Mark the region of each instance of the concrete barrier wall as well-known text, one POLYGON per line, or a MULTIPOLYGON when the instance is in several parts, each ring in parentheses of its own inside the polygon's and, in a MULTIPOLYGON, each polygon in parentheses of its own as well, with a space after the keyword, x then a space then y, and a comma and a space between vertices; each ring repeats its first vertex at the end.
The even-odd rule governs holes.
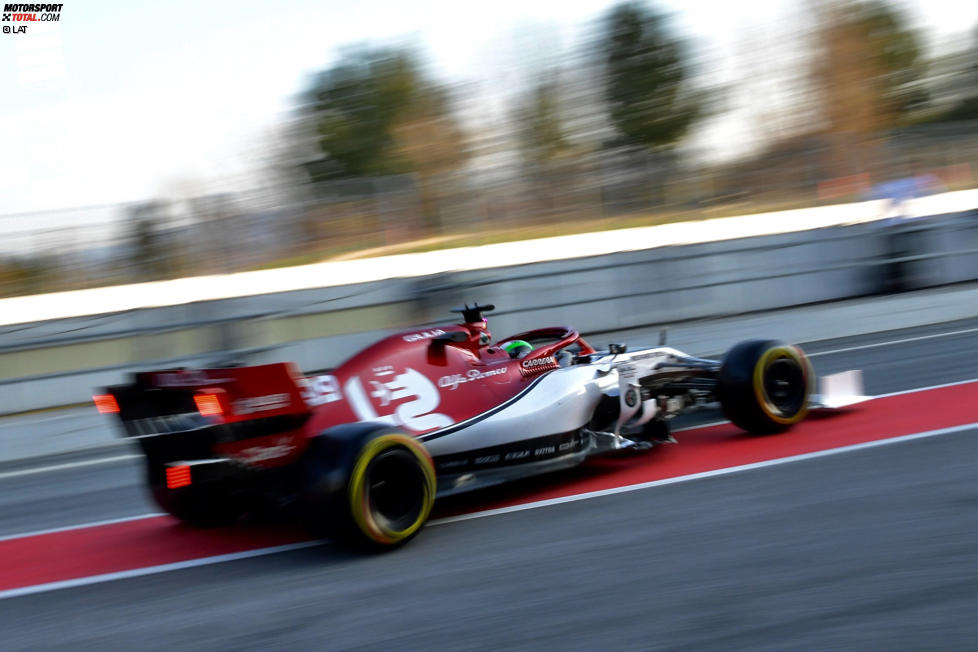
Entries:
POLYGON ((572 325, 585 333, 667 324, 873 294, 885 289, 884 282, 899 270, 903 290, 978 279, 978 213, 963 213, 892 224, 872 223, 537 263, 226 299, 1 327, 0 332, 0 414, 86 401, 95 386, 121 382, 129 371, 163 366, 202 365, 234 359, 247 364, 291 359, 307 370, 330 368, 384 333, 421 324, 441 323, 451 318, 446 310, 466 300, 498 305, 490 321, 497 337, 541 325, 572 325))

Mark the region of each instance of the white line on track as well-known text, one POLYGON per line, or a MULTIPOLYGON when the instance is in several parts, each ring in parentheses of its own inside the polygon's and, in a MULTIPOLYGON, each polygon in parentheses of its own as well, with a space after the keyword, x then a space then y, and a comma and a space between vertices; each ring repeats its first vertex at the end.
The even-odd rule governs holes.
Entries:
MULTIPOLYGON (((887 341, 811 353, 805 353, 809 358, 914 342, 919 341, 972 333, 978 333, 978 327, 887 341)), ((0 480, 41 473, 51 472, 115 462, 139 458, 141 455, 124 455, 106 458, 42 467, 6 472, 0 472, 0 480)), ((978 379, 970 379, 951 383, 907 390, 876 396, 879 398, 946 387, 978 381, 978 379)), ((716 425, 722 422, 707 424, 716 425)), ((693 427, 707 427, 702 425, 693 427)))
POLYGON ((68 470, 72 469, 111 463, 141 458, 143 456, 136 454, 123 455, 59 464, 55 465, 31 468, 13 471, 0 472, 0 480, 43 473, 68 470))
POLYGON ((873 396, 872 398, 885 398, 939 389, 974 383, 978 382, 978 378, 974 378, 965 380, 946 383, 920 388, 899 391, 883 394, 873 396))
MULTIPOLYGON (((667 485, 714 477, 872 448, 950 434, 978 428, 978 421, 967 424, 928 431, 759 462, 602 490, 443 518, 429 521, 428 526, 436 526, 534 509, 667 485)), ((252 550, 124 571, 0 591, 0 600, 33 594, 144 576, 189 568, 269 555, 327 544, 323 539, 252 550)), ((130 519, 119 519, 112 522, 121 522, 148 517, 144 515, 130 519)), ((61 531, 89 526, 79 526, 75 528, 65 528, 61 531)))
POLYGON ((0 591, 0 600, 34 594, 107 582, 117 580, 144 576, 250 558, 270 555, 328 544, 327 540, 315 540, 250 550, 136 569, 42 584, 0 591))
POLYGON ((167 515, 164 513, 148 513, 134 516, 123 517, 92 522, 79 525, 66 526, 8 535, 0 536, 0 542, 11 540, 57 533, 76 530, 130 522, 163 516, 167 515))
POLYGON ((533 509, 655 487, 730 474, 762 468, 893 444, 950 434, 978 428, 978 421, 967 424, 856 444, 759 462, 636 484, 517 505, 439 519, 430 521, 428 525, 438 525, 533 509))
POLYGON ((821 351, 813 353, 806 352, 807 357, 813 357, 836 354, 888 346, 909 343, 926 340, 978 332, 978 327, 954 331, 931 334, 895 340, 865 344, 826 351, 821 351))
MULTIPOLYGON (((100 526, 161 516, 166 515, 162 513, 148 513, 128 517, 66 526, 32 532, 0 536, 0 541, 6 540, 100 526)), ((21 471, 11 472, 15 474, 28 474, 59 470, 67 468, 105 463, 140 457, 142 455, 128 455, 85 462, 73 463, 49 467, 43 467, 21 471)), ((978 382, 978 378, 964 380, 905 390, 873 396, 872 398, 884 398, 956 386, 978 382)), ((675 430, 676 433, 721 425, 729 422, 722 420, 718 421, 693 425, 675 430)), ((0 480, 8 476, 0 473, 0 480)))
MULTIPOLYGON (((0 472, 0 480, 36 474, 59 471, 137 459, 143 457, 137 453, 117 456, 53 465, 6 472, 0 472)), ((873 398, 883 398, 937 389, 978 382, 978 377, 964 380, 888 393, 874 396, 873 398)), ((676 430, 677 432, 720 425, 727 421, 717 421, 703 424, 699 424, 676 430)), ((836 351, 807 354, 810 357, 855 349, 841 349, 836 351)), ((76 527, 87 527, 87 525, 80 525, 76 527)))

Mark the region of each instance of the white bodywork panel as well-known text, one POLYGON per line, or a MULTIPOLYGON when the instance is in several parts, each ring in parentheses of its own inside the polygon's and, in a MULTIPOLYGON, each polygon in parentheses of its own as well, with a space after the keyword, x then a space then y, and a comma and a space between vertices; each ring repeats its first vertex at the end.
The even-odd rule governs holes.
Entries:
POLYGON ((813 395, 810 400, 812 408, 838 409, 849 406, 874 398, 865 394, 861 370, 851 370, 821 377, 819 383, 819 394, 813 395))
MULTIPOLYGON (((684 357, 681 352, 667 346, 605 356, 589 363, 556 369, 545 374, 528 389, 497 410, 421 437, 432 456, 445 455, 575 431, 589 422, 603 394, 618 395, 624 409, 627 390, 638 388, 638 379, 652 374, 658 369, 668 367, 673 356, 684 357)), ((650 420, 656 414, 655 400, 638 401, 628 408, 627 416, 619 420, 618 428, 637 414, 640 424, 650 420)))
MULTIPOLYGON (((683 409, 667 407, 672 398, 662 405, 649 384, 643 385, 641 381, 661 374, 662 378, 684 377, 685 372, 718 362, 693 358, 667 346, 622 353, 605 354, 590 362, 557 369, 542 374, 520 393, 488 412, 420 437, 433 458, 449 459, 439 471, 439 495, 447 495, 538 473, 576 465, 592 454, 649 444, 635 441, 621 433, 661 416, 660 410, 666 410, 666 417, 683 409), (579 439, 558 441, 561 450, 568 446, 568 452, 520 463, 474 468, 465 455, 482 449, 498 451, 505 456, 517 451, 521 460, 530 451, 513 448, 536 439, 573 434, 579 439), (616 422, 603 427, 614 432, 590 430, 589 425, 603 397, 612 397, 618 402, 619 414, 616 422)), ((812 408, 840 408, 870 399, 863 394, 861 371, 849 371, 821 378, 821 395, 810 396, 812 408)))
MULTIPOLYGON (((421 437, 432 456, 450 455, 467 451, 504 445, 556 434, 573 432, 587 425, 603 395, 617 396, 622 411, 614 430, 616 437, 624 424, 642 425, 656 416, 657 407, 655 399, 642 400, 639 379, 681 367, 677 364, 689 357, 679 351, 666 346, 617 354, 608 354, 592 362, 558 369, 546 373, 520 394, 492 411, 421 437)), ((864 395, 861 371, 853 370, 821 377, 820 394, 811 395, 811 408, 838 409, 873 398, 864 395)))
POLYGON ((517 398, 489 416, 481 415, 441 431, 421 437, 430 453, 436 456, 507 444, 579 429, 591 419, 594 409, 604 392, 617 386, 617 373, 603 373, 592 363, 553 370, 542 377, 517 398))

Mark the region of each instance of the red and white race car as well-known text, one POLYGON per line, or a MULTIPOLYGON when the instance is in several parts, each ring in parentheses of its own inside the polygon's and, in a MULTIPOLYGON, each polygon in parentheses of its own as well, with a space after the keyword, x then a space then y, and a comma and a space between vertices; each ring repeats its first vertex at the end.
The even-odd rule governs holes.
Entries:
POLYGON ((305 376, 291 363, 204 369, 172 369, 134 374, 131 384, 110 387, 94 399, 100 412, 117 414, 127 436, 138 440, 146 456, 148 485, 159 506, 187 522, 203 525, 231 522, 247 512, 266 505, 299 507, 312 523, 340 537, 381 548, 402 544, 420 532, 437 497, 580 464, 587 457, 672 441, 668 419, 695 405, 718 401, 727 419, 756 434, 780 432, 803 419, 812 405, 840 406, 862 399, 857 376, 835 377, 836 395, 831 400, 813 395, 815 375, 800 348, 767 339, 739 343, 720 361, 692 357, 665 346, 630 351, 622 344, 597 351, 572 328, 541 328, 493 341, 483 314, 493 306, 460 307, 461 323, 394 334, 364 349, 331 372, 305 376))

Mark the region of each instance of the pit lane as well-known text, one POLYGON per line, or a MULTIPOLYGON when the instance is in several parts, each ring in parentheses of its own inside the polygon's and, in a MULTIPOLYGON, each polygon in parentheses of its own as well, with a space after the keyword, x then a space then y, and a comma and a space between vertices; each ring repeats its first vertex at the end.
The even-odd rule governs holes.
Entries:
MULTIPOLYGON (((458 648, 537 643, 569 646, 609 639, 648 649, 660 645, 785 648, 797 633, 814 646, 877 629, 861 623, 887 623, 921 645, 906 623, 916 622, 921 633, 935 631, 923 622, 936 593, 947 594, 941 631, 969 633, 966 626, 950 620, 954 613, 975 607, 976 599, 948 577, 942 557, 962 533, 974 538, 974 505, 968 463, 974 459, 973 430, 923 441, 910 442, 705 480, 434 528, 409 548, 378 558, 352 558, 330 547, 4 601, 0 624, 26 647, 31 631, 6 615, 35 610, 41 622, 83 595, 99 604, 104 630, 80 615, 68 617, 67 639, 85 645, 106 642, 123 645, 159 616, 174 627, 160 642, 187 645, 234 641, 234 634, 220 622, 236 606, 252 617, 233 619, 244 632, 274 635, 276 643, 308 644, 326 634, 337 646, 405 644, 410 640, 458 648), (908 595, 882 615, 847 609, 859 578, 884 595, 908 595), (841 612, 833 613, 819 596, 826 587, 835 587, 841 612), (299 595, 325 606, 318 618, 311 618, 299 595), (691 611, 717 621, 711 638, 691 611), (927 510, 924 506, 945 503, 944 496, 958 509, 927 510), (377 613, 387 616, 391 626, 368 625, 377 613), (722 607, 711 586, 737 603, 722 607), (235 598, 208 603, 207 598, 226 592, 235 598), (888 525, 891 536, 885 539, 872 523, 888 525), (365 627, 358 632, 346 625, 351 618, 365 627), (910 595, 932 596, 915 606, 910 595), (796 555, 812 548, 832 554, 796 555), (903 571, 894 570, 898 560, 909 564, 903 571), (874 562, 880 554, 894 564, 874 562), (789 619, 787 605, 798 607, 789 619)), ((3 535, 143 512, 150 508, 137 498, 138 472, 130 463, 75 469, 66 484, 64 474, 43 474, 1 481, 5 505, 21 506, 20 517, 0 516, 3 535)), ((820 374, 861 366, 872 394, 970 378, 978 367, 974 332, 813 357, 820 374)), ((805 347, 814 353, 874 342, 870 336, 805 347)), ((975 567, 972 553, 960 549, 950 559, 965 569, 975 567)), ((937 329, 880 335, 876 341, 914 338, 937 329)))

